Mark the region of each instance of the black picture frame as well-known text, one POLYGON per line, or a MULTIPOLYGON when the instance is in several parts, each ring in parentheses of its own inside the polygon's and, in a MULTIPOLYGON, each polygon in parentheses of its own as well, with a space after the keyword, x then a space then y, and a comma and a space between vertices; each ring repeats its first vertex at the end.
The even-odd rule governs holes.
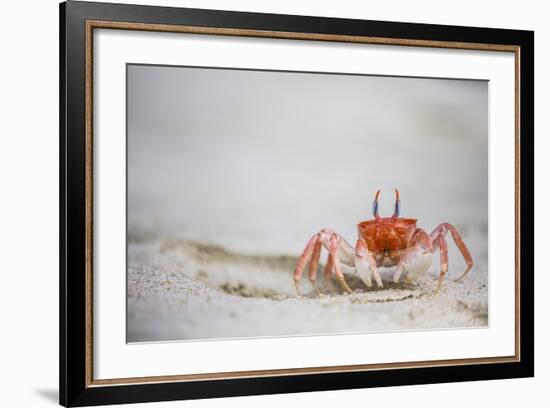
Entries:
POLYGON ((65 406, 80 406, 283 393, 482 380, 527 377, 534 377, 534 32, 528 31, 328 18, 130 5, 70 1, 60 4, 60 176, 60 346, 60 403, 65 406), (521 202, 516 239, 522 250, 516 265, 520 271, 518 279, 518 350, 521 357, 516 361, 487 364, 468 364, 387 368, 383 370, 351 371, 205 380, 126 384, 104 384, 97 386, 90 382, 87 366, 89 331, 87 313, 90 301, 86 277, 87 231, 86 125, 86 23, 91 20, 248 30, 378 38, 507 46, 517 47, 519 59, 518 129, 521 135, 521 148, 517 149, 516 164, 519 168, 519 190, 515 191, 521 202))

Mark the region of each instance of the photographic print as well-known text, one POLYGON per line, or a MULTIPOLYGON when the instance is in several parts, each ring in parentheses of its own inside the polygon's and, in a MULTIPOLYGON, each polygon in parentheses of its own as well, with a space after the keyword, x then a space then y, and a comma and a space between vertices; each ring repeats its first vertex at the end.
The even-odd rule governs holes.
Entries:
POLYGON ((59 275, 59 397, 64 406, 132 403, 529 377, 534 377, 534 169, 534 31, 444 25, 71 1, 60 4, 59 275))
POLYGON ((357 75, 346 73, 298 72, 243 69, 127 64, 127 342, 171 341, 335 334, 487 327, 489 323, 488 206, 488 81, 481 80, 357 75))

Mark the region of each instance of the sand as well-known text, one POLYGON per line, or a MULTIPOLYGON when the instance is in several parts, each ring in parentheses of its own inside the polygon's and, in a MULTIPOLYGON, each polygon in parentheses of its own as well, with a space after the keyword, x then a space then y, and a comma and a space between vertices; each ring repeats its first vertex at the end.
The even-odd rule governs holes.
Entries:
POLYGON ((477 268, 460 283, 451 279, 462 271, 463 264, 453 267, 439 294, 433 295, 437 280, 435 267, 413 282, 392 283, 392 269, 381 270, 385 288, 367 288, 357 276, 352 268, 345 268, 346 279, 354 293, 350 295, 341 294, 334 282, 324 280, 320 264, 318 283, 323 295, 315 296, 305 276, 302 283, 303 297, 296 296, 292 274, 297 258, 286 255, 249 255, 227 250, 219 246, 187 240, 154 238, 148 240, 130 241, 128 247, 128 341, 132 342, 299 335, 455 328, 487 326, 488 322, 488 286, 486 269, 477 268))

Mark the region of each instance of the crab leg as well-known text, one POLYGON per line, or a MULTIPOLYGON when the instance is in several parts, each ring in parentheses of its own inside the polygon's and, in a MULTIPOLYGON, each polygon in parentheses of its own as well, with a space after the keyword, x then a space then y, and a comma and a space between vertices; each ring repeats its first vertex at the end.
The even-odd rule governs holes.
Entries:
POLYGON ((336 290, 332 276, 333 278, 334 267, 332 257, 333 256, 329 253, 327 257, 327 260, 324 269, 324 278, 325 284, 327 284, 331 289, 334 293, 336 290))
POLYGON ((440 235, 445 237, 447 231, 450 231, 454 241, 464 258, 467 265, 466 270, 455 281, 459 281, 466 276, 473 266, 473 260, 471 255, 466 245, 459 234, 455 227, 448 223, 441 223, 430 235, 432 242, 440 235))
POLYGON ((300 279, 306 264, 311 257, 315 249, 315 247, 319 239, 319 234, 315 234, 310 240, 306 246, 297 263, 294 274, 294 280, 296 289, 298 296, 301 296, 300 285, 300 279))
POLYGON ((437 294, 441 287, 442 282, 448 270, 448 249, 446 241, 443 235, 440 235, 435 238, 434 245, 434 249, 439 246, 440 254, 440 274, 437 286, 435 293, 437 294))
POLYGON ((334 234, 330 239, 329 247, 329 251, 332 257, 337 280, 342 290, 350 295, 352 292, 346 282, 343 274, 341 268, 340 260, 339 255, 339 247, 340 243, 338 237, 334 234))
POLYGON ((308 261, 310 262, 309 269, 309 279, 316 293, 321 294, 315 284, 321 249, 324 247, 329 251, 329 255, 325 269, 325 278, 330 278, 333 269, 335 271, 336 277, 341 287, 344 292, 351 293, 351 290, 345 281, 341 268, 341 261, 351 266, 354 266, 354 252, 352 247, 340 236, 331 230, 323 229, 312 237, 306 246, 297 263, 294 274, 295 287, 299 296, 301 296, 299 284, 303 271, 308 261))
POLYGON ((317 271, 321 252, 321 243, 319 239, 315 243, 313 252, 310 260, 309 269, 309 279, 314 290, 317 295, 320 295, 320 292, 315 283, 317 275, 317 271))
POLYGON ((419 246, 425 251, 430 251, 430 253, 433 249, 433 246, 432 241, 428 235, 423 229, 419 228, 417 228, 411 238, 411 244, 415 246, 419 246))
POLYGON ((327 261, 325 265, 324 272, 324 278, 325 280, 329 280, 332 278, 333 266, 332 255, 331 257, 330 252, 327 257, 327 261))
POLYGON ((355 266, 357 271, 359 275, 363 281, 368 287, 372 287, 371 272, 374 277, 379 288, 383 288, 383 284, 380 276, 377 269, 376 262, 372 255, 369 252, 366 244, 363 239, 359 239, 356 243, 355 250, 355 266))
POLYGON ((393 278, 394 283, 399 283, 401 275, 403 271, 403 265, 400 263, 398 263, 395 270, 393 278))

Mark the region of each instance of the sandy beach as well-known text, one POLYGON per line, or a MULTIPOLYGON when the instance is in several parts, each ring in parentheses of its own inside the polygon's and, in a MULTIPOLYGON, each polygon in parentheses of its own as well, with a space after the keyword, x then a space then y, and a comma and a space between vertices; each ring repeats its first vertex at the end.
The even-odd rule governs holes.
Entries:
POLYGON ((435 268, 415 282, 392 283, 391 269, 381 270, 385 288, 367 288, 351 268, 346 268, 346 278, 354 293, 350 295, 341 294, 335 282, 325 281, 320 270, 319 285, 323 295, 315 297, 305 277, 303 281, 304 297, 297 297, 291 275, 297 258, 289 256, 268 256, 248 255, 227 251, 220 247, 182 240, 155 240, 148 242, 132 242, 129 247, 128 290, 128 342, 269 336, 351 333, 379 331, 433 329, 486 326, 488 322, 486 274, 480 273, 478 268, 462 282, 454 282, 452 276, 458 274, 463 265, 453 267, 440 293, 435 297, 436 273, 435 268))

